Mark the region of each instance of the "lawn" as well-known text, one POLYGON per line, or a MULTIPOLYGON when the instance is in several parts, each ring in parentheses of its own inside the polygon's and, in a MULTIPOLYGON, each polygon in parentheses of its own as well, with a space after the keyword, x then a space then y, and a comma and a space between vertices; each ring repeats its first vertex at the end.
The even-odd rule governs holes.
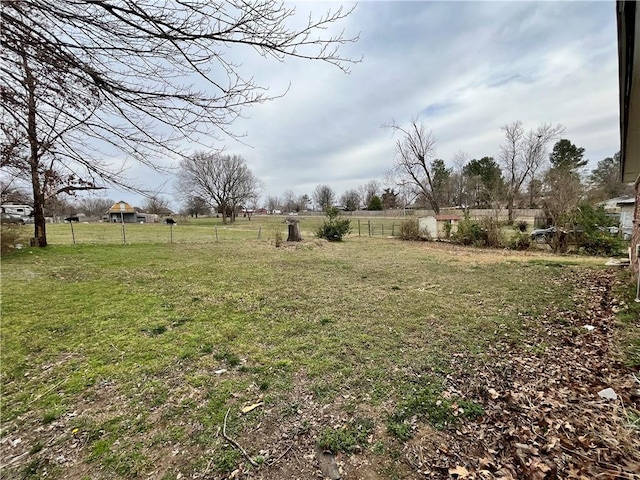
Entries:
MULTIPOLYGON (((337 453, 346 478, 421 478, 406 450, 430 429, 442 436, 483 423, 489 404, 481 391, 461 386, 506 351, 541 358, 557 344, 556 327, 573 337, 583 335, 579 322, 549 312, 580 312, 582 294, 576 278, 602 273, 601 259, 509 253, 351 236, 336 245, 313 239, 276 248, 270 233, 258 239, 236 227, 229 241, 213 241, 211 223, 189 226, 209 233, 210 242, 54 245, 46 249, 23 249, 2 260, 2 329, 1 362, 2 478, 199 478, 249 477, 262 478, 312 478, 317 472, 312 456, 314 444, 337 453)), ((54 243, 69 225, 50 226, 50 241, 54 243)), ((132 225, 168 234, 168 226, 132 225)), ((275 223, 263 228, 272 233, 275 223)))
MULTIPOLYGON (((293 218, 299 220, 302 233, 306 236, 312 236, 325 219, 322 215, 301 215, 295 217, 258 215, 251 218, 239 217, 234 224, 223 224, 221 218, 209 217, 197 218, 177 217, 178 224, 172 227, 165 224, 124 224, 90 222, 92 223, 57 223, 47 224, 47 235, 49 243, 57 245, 73 244, 74 240, 76 244, 103 244, 196 243, 209 243, 242 240, 263 240, 274 239, 278 231, 286 240, 287 232, 286 218, 293 218)), ((351 218, 352 236, 397 236, 403 218, 373 217, 351 218)), ((25 240, 32 235, 33 225, 26 225, 19 228, 23 233, 25 240)))

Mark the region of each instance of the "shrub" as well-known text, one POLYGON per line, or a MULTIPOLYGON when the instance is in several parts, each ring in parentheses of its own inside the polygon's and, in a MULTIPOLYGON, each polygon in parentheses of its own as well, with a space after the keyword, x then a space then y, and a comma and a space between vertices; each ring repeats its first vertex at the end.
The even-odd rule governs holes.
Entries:
POLYGON ((20 225, 5 224, 1 226, 0 245, 0 253, 4 255, 13 251, 17 244, 25 244, 27 240, 24 229, 20 225))
POLYGON ((339 219, 339 210, 334 207, 328 207, 326 211, 327 220, 325 220, 323 224, 315 234, 320 238, 324 238, 330 241, 341 241, 343 237, 351 231, 350 221, 346 219, 339 219))
POLYGON ((274 242, 276 247, 280 247, 282 244, 284 240, 284 238, 282 233, 278 228, 274 233, 274 242))
POLYGON ((526 250, 530 248, 531 244, 531 239, 529 235, 521 231, 517 231, 515 235, 511 238, 508 245, 510 249, 517 250, 526 250))
POLYGON ((526 221, 522 220, 519 220, 516 225, 519 232, 526 232, 528 227, 528 223, 526 221))
POLYGON ((420 232, 418 219, 409 219, 401 222, 400 227, 400 237, 402 240, 413 241, 421 240, 423 237, 420 232))
POLYGON ((451 236, 454 241, 463 245, 478 245, 482 240, 482 231, 477 222, 470 220, 468 216, 467 216, 458 223, 458 230, 451 236))
POLYGON ((618 256, 624 254, 624 243, 617 237, 602 235, 586 235, 581 243, 581 251, 589 255, 600 256, 618 256))
POLYGON ((501 229, 502 225, 496 218, 490 217, 483 217, 480 222, 481 235, 482 239, 482 245, 488 247, 502 247, 504 244, 504 237, 501 229))

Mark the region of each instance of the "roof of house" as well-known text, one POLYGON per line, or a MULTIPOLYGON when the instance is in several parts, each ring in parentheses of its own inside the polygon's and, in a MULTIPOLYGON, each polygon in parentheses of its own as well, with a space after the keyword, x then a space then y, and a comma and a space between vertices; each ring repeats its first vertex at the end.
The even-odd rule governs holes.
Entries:
POLYGON ((622 182, 633 182, 640 178, 640 10, 636 1, 621 0, 617 2, 618 57, 619 63, 619 91, 620 113, 621 159, 622 182))
POLYGON ((108 210, 108 213, 135 213, 136 211, 131 205, 123 201, 120 201, 116 203, 108 210))

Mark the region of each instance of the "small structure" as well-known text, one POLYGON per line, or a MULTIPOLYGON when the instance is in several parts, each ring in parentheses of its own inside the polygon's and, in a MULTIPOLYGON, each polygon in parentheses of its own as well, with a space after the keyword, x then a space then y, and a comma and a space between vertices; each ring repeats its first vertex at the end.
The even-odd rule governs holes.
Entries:
POLYGON ((633 224, 635 205, 636 201, 635 198, 626 198, 628 199, 619 200, 616 205, 620 210, 620 228, 622 235, 625 240, 629 240, 632 236, 633 230, 634 225, 633 224))
POLYGON ((460 217, 456 215, 434 215, 430 216, 424 217, 418 219, 420 232, 423 232, 432 239, 444 239, 449 238, 450 234, 458 230, 457 229, 460 217))
POLYGON ((138 223, 137 213, 135 209, 129 204, 123 201, 119 201, 112 206, 107 212, 108 216, 108 221, 111 223, 138 223))

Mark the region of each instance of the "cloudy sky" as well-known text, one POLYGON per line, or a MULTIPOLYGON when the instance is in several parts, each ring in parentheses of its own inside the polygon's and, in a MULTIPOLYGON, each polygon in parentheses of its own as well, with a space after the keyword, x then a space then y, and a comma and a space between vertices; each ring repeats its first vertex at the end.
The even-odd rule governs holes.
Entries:
MULTIPOLYGON (((249 55, 242 57, 243 70, 276 95, 289 89, 285 97, 249 108, 233 128, 236 133, 246 134, 242 143, 227 140, 226 151, 243 155, 251 169, 264 182, 263 198, 291 189, 297 194, 311 194, 318 183, 330 185, 338 195, 371 180, 384 181, 385 174, 392 164, 395 138, 383 125, 393 121, 405 125, 415 116, 438 138, 437 155, 451 165, 455 153, 465 151, 471 159, 497 155, 503 138, 500 126, 520 119, 528 130, 542 123, 562 124, 567 128, 564 136, 583 148, 592 165, 619 150, 616 23, 614 2, 405 2, 363 1, 341 25, 348 34, 360 34, 359 42, 344 47, 341 54, 364 60, 352 66, 350 75, 324 63, 293 60, 280 63, 249 55)), ((166 198, 172 197, 172 179, 133 167, 128 174, 150 189, 164 185, 166 198)), ((308 9, 319 14, 338 5, 334 3, 304 3, 298 8, 303 16, 308 9)), ((125 192, 109 191, 109 198, 142 204, 140 197, 125 192)))

